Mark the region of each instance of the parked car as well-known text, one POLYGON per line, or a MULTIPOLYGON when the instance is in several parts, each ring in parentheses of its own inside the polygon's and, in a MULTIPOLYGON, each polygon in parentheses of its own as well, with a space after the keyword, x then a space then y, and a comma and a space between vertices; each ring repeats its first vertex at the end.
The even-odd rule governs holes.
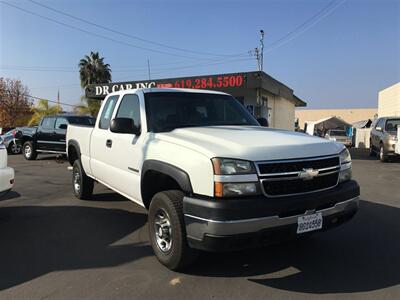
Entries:
POLYGON ((7 132, 11 130, 13 128, 7 127, 0 127, 0 136, 5 134, 7 132))
POLYGON ((9 154, 20 154, 22 149, 21 139, 20 141, 21 134, 18 130, 14 129, 13 129, 0 136, 2 138, 4 146, 5 146, 9 154))
POLYGON ((370 156, 377 156, 382 162, 386 162, 392 157, 396 155, 395 150, 396 145, 397 141, 397 130, 400 126, 400 117, 383 117, 378 119, 373 123, 371 127, 370 140, 370 156))
POLYGON ((14 184, 14 169, 10 167, 7 166, 7 150, 5 146, 1 137, 0 138, 0 198, 6 194, 7 192, 11 190, 14 184))
POLYGON ((337 129, 330 129, 326 131, 325 138, 329 139, 329 140, 338 142, 339 143, 343 144, 347 147, 351 147, 352 145, 352 138, 348 136, 345 130, 337 129))
POLYGON ((351 158, 349 152, 343 145, 319 138, 293 132, 262 127, 238 100, 227 94, 213 91, 177 89, 139 89, 110 93, 103 102, 95 127, 70 125, 67 131, 68 159, 72 166, 72 185, 75 196, 81 200, 92 197, 94 181, 100 182, 147 209, 151 245, 159 261, 171 269, 180 269, 194 262, 199 250, 214 251, 229 251, 253 246, 278 239, 285 239, 331 228, 351 219, 358 209, 359 187, 356 181, 351 179, 351 158))
POLYGON ((23 154, 26 160, 35 160, 39 153, 45 153, 66 154, 66 132, 69 124, 94 126, 95 118, 88 116, 64 115, 56 115, 54 116, 47 116, 42 119, 38 127, 34 128, 20 128, 22 135, 21 139, 23 143, 23 154))

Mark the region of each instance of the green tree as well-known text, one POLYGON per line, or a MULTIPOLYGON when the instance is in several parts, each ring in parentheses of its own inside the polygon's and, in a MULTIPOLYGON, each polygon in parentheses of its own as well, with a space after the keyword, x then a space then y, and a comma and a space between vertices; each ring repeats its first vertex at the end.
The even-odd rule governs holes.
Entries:
MULTIPOLYGON (((79 63, 79 70, 81 87, 85 89, 87 87, 92 84, 107 83, 111 82, 111 70, 109 64, 104 63, 104 57, 100 57, 99 52, 91 52, 90 55, 86 55, 79 63)), ((90 114, 96 117, 101 105, 100 101, 84 97, 83 96, 81 100, 86 104, 78 106, 75 110, 77 113, 90 114)))
POLYGON ((38 125, 41 119, 45 116, 49 115, 53 115, 61 113, 62 111, 61 107, 58 105, 49 105, 48 101, 44 99, 41 99, 32 109, 33 114, 28 124, 30 126, 38 125))

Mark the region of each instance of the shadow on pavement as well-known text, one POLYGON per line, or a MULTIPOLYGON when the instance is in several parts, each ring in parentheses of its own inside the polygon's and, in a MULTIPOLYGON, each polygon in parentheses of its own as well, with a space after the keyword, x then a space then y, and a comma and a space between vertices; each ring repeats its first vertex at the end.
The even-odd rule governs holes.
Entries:
POLYGON ((343 293, 362 292, 380 289, 400 284, 400 209, 366 201, 360 201, 360 212, 350 222, 330 231, 293 242, 258 249, 238 252, 214 254, 203 254, 195 268, 191 269, 188 273, 196 275, 223 277, 254 277, 247 279, 254 283, 289 291, 323 294, 328 293, 343 293))
POLYGON ((133 261, 152 254, 151 248, 143 243, 117 245, 113 244, 142 227, 146 222, 146 215, 117 209, 109 209, 86 207, 62 206, 26 206, 24 207, 8 207, 0 208, 0 290, 6 289, 31 280, 53 271, 92 268, 110 267, 133 261))
POLYGON ((376 156, 370 156, 369 153, 369 149, 359 148, 351 148, 349 149, 352 159, 355 160, 372 160, 376 161, 378 160, 376 156))
MULTIPOLYGON (((353 160, 364 160, 379 161, 376 155, 372 156, 370 156, 369 151, 369 149, 359 148, 352 148, 348 150, 350 150, 351 156, 353 160)), ((400 162, 400 158, 396 156, 394 156, 390 158, 389 163, 391 162, 396 163, 400 162)))
POLYGON ((94 193, 89 201, 93 201, 112 202, 121 202, 130 201, 129 199, 119 194, 112 191, 113 192, 107 193, 94 193))
POLYGON ((8 200, 20 197, 21 195, 19 193, 12 190, 8 192, 3 194, 0 193, 0 201, 4 200, 8 200))

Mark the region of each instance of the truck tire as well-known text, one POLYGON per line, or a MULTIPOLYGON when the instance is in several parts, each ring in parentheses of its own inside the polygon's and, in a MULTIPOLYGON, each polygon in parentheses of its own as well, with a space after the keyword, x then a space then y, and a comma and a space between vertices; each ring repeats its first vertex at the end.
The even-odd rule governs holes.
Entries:
POLYGON ((30 141, 28 141, 23 144, 23 154, 25 159, 28 160, 35 160, 37 157, 37 153, 33 146, 32 142, 30 141))
POLYGON ((186 231, 182 209, 183 203, 183 193, 178 190, 170 190, 157 193, 154 195, 150 204, 148 218, 149 234, 152 247, 158 260, 167 267, 172 270, 178 270, 188 266, 194 263, 198 255, 198 251, 189 247, 186 238, 186 231))
POLYGON ((81 164, 81 163, 80 159, 75 160, 75 161, 73 165, 72 178, 72 183, 74 195, 79 199, 84 200, 90 199, 92 197, 94 185, 94 180, 86 175, 86 174, 81 164))
POLYGON ((386 162, 388 161, 388 157, 386 153, 385 154, 385 150, 383 144, 380 144, 380 146, 379 153, 378 153, 380 161, 382 162, 386 162))
POLYGON ((11 142, 8 147, 7 149, 9 154, 12 155, 20 154, 22 152, 22 148, 20 144, 19 143, 11 142))

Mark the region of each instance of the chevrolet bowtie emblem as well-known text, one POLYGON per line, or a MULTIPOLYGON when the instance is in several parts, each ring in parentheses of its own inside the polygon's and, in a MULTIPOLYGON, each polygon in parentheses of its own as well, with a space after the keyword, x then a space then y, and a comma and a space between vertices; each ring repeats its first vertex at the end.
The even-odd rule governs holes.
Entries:
POLYGON ((319 175, 319 171, 311 168, 304 168, 298 175, 299 178, 305 180, 310 180, 319 175))

